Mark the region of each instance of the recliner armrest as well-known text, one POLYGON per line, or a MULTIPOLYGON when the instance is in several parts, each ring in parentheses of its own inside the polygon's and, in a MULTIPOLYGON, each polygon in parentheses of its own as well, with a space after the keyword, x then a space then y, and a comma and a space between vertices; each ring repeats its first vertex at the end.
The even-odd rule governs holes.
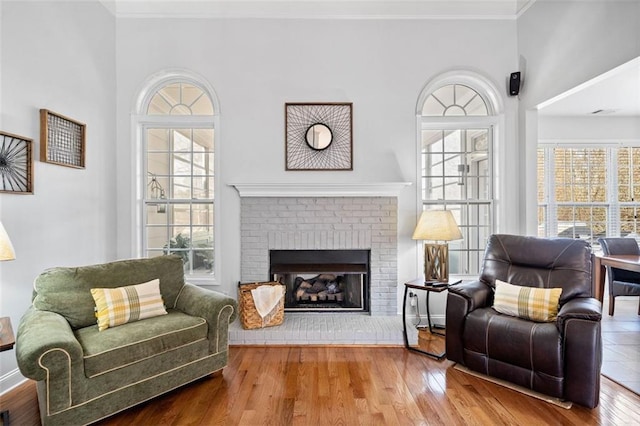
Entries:
POLYGON ((562 337, 562 346, 564 353, 565 383, 564 398, 590 408, 596 407, 599 401, 600 387, 600 372, 602 359, 601 323, 602 313, 602 307, 600 302, 593 298, 574 298, 565 303, 560 309, 557 321, 557 325, 562 337))
POLYGON ((557 323, 558 330, 563 333, 565 322, 570 319, 580 319, 597 322, 601 321, 602 317, 602 305, 596 298, 575 298, 570 300, 559 308, 557 323))
POLYGON ((492 305, 494 292, 493 289, 482 281, 474 281, 472 282, 464 283, 455 285, 448 288, 449 293, 459 295, 468 301, 468 309, 467 313, 479 308, 490 306, 492 305))
POLYGON ((453 362, 464 363, 464 344, 463 335, 466 318, 469 313, 479 308, 490 306, 493 301, 493 289, 482 281, 475 281, 456 285, 449 287, 446 308, 446 348, 447 358, 453 362))

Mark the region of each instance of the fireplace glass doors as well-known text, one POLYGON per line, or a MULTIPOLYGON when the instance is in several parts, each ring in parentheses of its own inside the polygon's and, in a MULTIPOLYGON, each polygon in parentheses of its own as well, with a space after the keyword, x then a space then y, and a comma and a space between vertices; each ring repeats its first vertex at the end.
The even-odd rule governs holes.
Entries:
POLYGON ((281 282, 286 286, 285 311, 305 311, 309 312, 342 311, 369 312, 369 300, 370 250, 270 250, 270 275, 272 280, 281 282))

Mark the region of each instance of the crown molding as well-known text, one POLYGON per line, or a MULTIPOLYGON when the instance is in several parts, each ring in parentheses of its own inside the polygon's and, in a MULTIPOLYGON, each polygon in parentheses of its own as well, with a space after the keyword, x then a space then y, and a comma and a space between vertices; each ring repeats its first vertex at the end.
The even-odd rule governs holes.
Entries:
POLYGON ((204 18, 297 19, 426 19, 449 20, 453 19, 514 20, 536 0, 365 0, 180 0, 100 0, 110 12, 119 18, 204 18))

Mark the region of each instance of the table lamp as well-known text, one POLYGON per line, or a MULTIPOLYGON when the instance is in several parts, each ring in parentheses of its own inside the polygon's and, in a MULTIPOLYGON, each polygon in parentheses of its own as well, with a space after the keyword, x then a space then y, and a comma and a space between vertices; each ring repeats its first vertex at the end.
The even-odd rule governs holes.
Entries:
POLYGON ((451 212, 447 210, 428 210, 422 212, 413 234, 412 239, 417 240, 424 240, 435 241, 435 243, 424 243, 424 277, 426 281, 448 282, 448 241, 457 240, 462 239, 462 234, 451 212), (440 241, 444 243, 437 243, 440 241))
POLYGON ((15 260, 15 252, 10 239, 4 227, 0 221, 0 261, 15 260))
MULTIPOLYGON (((13 248, 12 244, 6 231, 4 227, 0 221, 0 261, 15 260, 15 252, 13 248)), ((0 324, 0 335, 2 332, 2 324, 0 324)))

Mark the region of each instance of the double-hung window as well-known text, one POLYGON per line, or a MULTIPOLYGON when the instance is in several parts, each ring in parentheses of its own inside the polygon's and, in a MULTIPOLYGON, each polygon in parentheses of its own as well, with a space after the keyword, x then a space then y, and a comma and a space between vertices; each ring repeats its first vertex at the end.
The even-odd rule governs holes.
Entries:
POLYGON ((421 131, 420 149, 421 201, 423 210, 451 210, 464 238, 449 243, 449 267, 452 274, 476 274, 479 270, 487 239, 494 229, 493 160, 493 134, 494 122, 484 99, 477 91, 468 86, 460 84, 449 84, 435 90, 425 100, 419 120, 421 131))
POLYGON ((150 257, 172 254, 182 257, 186 276, 193 280, 212 278, 216 270, 215 233, 215 176, 214 111, 211 99, 203 88, 192 82, 172 81, 160 87, 150 96, 145 115, 140 118, 140 133, 142 141, 142 180, 141 227, 142 255, 150 257))
POLYGON ((599 237, 610 236, 628 236, 640 238, 639 216, 640 212, 640 147, 626 146, 576 146, 548 145, 540 144, 538 151, 538 235, 543 236, 559 236, 589 240, 597 251, 599 237))

